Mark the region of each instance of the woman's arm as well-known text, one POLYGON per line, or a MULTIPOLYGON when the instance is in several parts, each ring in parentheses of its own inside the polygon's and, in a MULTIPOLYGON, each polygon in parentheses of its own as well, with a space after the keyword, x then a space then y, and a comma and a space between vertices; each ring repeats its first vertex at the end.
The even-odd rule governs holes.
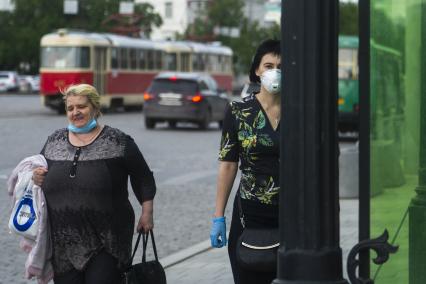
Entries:
POLYGON ((217 181, 216 205, 214 216, 219 217, 225 216, 224 215, 225 208, 237 173, 238 167, 238 162, 220 161, 219 164, 219 171, 217 181))
POLYGON ((154 224, 153 223, 153 200, 147 200, 142 203, 142 213, 139 219, 137 227, 137 231, 140 232, 140 231, 147 232, 152 229, 153 229, 154 224))

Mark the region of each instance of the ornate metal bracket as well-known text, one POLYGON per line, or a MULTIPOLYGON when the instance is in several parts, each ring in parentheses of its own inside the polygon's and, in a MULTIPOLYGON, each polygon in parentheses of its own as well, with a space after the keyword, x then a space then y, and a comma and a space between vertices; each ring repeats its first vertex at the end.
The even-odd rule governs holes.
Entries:
POLYGON ((385 263, 389 258, 389 254, 397 252, 399 246, 394 246, 388 243, 389 234, 386 228, 382 235, 375 239, 365 240, 360 242, 352 248, 348 256, 347 265, 347 271, 349 279, 352 284, 374 284, 374 280, 368 279, 358 278, 356 275, 356 270, 359 265, 359 261, 356 257, 360 252, 368 249, 372 249, 376 252, 377 256, 373 260, 374 263, 378 265, 385 263))

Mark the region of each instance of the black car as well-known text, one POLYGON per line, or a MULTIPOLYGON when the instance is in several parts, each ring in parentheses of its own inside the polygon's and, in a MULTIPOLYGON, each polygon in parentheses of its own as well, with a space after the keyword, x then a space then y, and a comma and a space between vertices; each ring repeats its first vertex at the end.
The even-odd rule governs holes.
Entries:
POLYGON ((170 127, 175 127, 177 122, 191 122, 196 123, 202 129, 208 128, 210 122, 217 121, 221 127, 224 118, 225 110, 229 102, 229 99, 227 94, 218 90, 216 81, 210 75, 188 72, 164 72, 159 74, 155 77, 144 95, 144 104, 145 124, 146 128, 150 129, 154 128, 157 122, 167 121, 170 127))

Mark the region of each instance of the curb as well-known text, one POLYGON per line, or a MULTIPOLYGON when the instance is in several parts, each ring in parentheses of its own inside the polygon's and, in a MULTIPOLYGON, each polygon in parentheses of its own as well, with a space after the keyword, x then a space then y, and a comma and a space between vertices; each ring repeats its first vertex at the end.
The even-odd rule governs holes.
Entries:
POLYGON ((161 259, 160 258, 160 263, 161 263, 164 269, 165 269, 169 268, 186 260, 197 255, 210 250, 211 249, 212 249, 210 240, 206 240, 197 244, 177 252, 161 259))

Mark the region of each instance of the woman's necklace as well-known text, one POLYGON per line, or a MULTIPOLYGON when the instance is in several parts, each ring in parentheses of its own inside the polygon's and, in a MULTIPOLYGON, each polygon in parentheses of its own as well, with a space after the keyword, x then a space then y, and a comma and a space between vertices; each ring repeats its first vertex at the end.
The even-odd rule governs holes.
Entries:
POLYGON ((102 127, 98 126, 97 128, 96 126, 94 133, 87 139, 82 138, 81 134, 73 133, 72 133, 75 138, 79 141, 80 141, 79 146, 85 146, 93 142, 98 135, 102 129, 102 127))

